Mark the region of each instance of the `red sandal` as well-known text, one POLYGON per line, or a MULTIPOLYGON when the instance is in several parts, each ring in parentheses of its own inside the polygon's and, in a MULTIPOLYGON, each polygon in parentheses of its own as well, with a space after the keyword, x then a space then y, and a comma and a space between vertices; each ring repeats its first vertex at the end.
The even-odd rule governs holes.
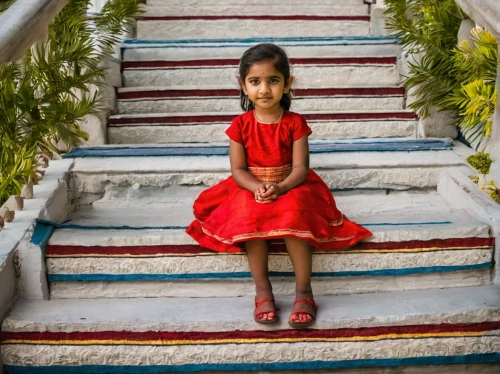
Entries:
POLYGON ((317 307, 313 298, 309 298, 311 299, 296 299, 294 302, 294 306, 298 303, 302 303, 307 305, 311 307, 313 310, 314 314, 303 312, 296 312, 292 313, 288 322, 289 325, 293 328, 298 329, 302 329, 307 328, 311 326, 315 323, 317 307), (307 314, 311 316, 311 320, 306 322, 301 322, 293 321, 292 322, 291 317, 298 314, 307 314))
MULTIPOLYGON (((270 324, 274 323, 278 320, 276 310, 276 305, 275 307, 275 311, 270 311, 261 312, 257 314, 256 315, 254 311, 254 321, 260 324, 270 324), (270 313, 272 312, 275 314, 275 317, 272 319, 263 320, 263 319, 257 317, 261 316, 266 313, 270 313)), ((259 301, 255 301, 255 309, 256 309, 262 305, 267 302, 272 302, 274 305, 275 301, 274 298, 265 298, 259 301)))

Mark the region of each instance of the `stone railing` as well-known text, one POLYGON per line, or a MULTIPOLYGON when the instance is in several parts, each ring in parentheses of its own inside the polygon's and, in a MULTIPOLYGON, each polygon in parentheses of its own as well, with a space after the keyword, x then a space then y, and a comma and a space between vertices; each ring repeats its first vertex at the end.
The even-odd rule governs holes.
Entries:
MULTIPOLYGON (((35 198, 25 203, 24 198, 29 199, 33 197, 32 186, 28 186, 23 192, 22 196, 12 196, 0 209, 0 321, 5 315, 16 297, 17 292, 16 275, 20 275, 16 267, 18 263, 16 250, 26 233, 32 226, 34 219, 39 216, 40 210, 53 193, 46 188, 50 183, 44 182, 39 186, 35 186, 35 198)), ((45 38, 49 24, 66 4, 68 0, 18 0, 6 11, 0 15, 0 63, 18 61, 26 51, 35 43, 45 38)), ((39 176, 46 173, 41 170, 39 176)), ((48 189, 54 189, 58 186, 52 186, 48 189)))
POLYGON ((0 63, 19 60, 24 52, 37 42, 45 37, 48 25, 68 2, 68 0, 17 0, 8 10, 1 15, 0 30, 0 63))

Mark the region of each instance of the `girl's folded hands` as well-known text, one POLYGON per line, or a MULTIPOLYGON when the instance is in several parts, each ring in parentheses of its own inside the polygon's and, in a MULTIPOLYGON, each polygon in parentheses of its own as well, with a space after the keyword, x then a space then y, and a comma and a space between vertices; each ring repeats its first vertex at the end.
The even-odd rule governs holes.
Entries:
POLYGON ((279 184, 271 183, 264 183, 259 186, 255 192, 255 200, 260 203, 272 203, 281 193, 281 191, 278 185, 279 184))

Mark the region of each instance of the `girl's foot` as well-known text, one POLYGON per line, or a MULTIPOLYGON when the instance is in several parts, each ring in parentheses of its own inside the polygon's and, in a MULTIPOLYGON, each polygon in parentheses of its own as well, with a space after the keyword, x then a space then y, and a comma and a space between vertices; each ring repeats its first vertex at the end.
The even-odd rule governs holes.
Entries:
POLYGON ((268 295, 259 295, 259 293, 256 297, 254 315, 254 319, 257 323, 264 324, 268 324, 276 322, 277 320, 275 301, 272 294, 268 295))
POLYGON ((289 321, 289 325, 294 328, 298 329, 305 328, 312 326, 315 322, 317 307, 311 294, 304 297, 300 297, 298 295, 294 302, 294 307, 291 315, 289 321))

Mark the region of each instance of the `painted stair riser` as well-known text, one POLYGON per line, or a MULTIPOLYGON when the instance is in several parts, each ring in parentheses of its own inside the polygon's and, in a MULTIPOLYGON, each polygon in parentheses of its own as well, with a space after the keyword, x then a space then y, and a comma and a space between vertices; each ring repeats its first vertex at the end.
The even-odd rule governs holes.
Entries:
MULTIPOLYGON (((143 275, 150 275, 165 279, 192 278, 199 277, 205 279, 230 278, 250 278, 250 269, 245 255, 225 255, 221 254, 214 256, 186 256, 152 257, 148 256, 137 258, 111 258, 104 256, 91 258, 76 256, 72 258, 49 258, 47 262, 49 278, 59 278, 51 275, 82 275, 98 276, 102 274, 114 276, 137 275, 138 279, 143 275)), ((448 267, 489 266, 492 260, 492 251, 490 247, 486 249, 466 249, 446 251, 406 253, 359 253, 317 254, 313 256, 313 273, 315 277, 349 275, 368 275, 374 273, 406 271, 423 272, 428 268, 448 267)), ((292 276, 293 268, 288 255, 271 255, 269 259, 269 271, 274 275, 292 276)))
MULTIPOLYGON (((396 66, 359 66, 292 66, 292 73, 296 78, 294 88, 317 88, 340 87, 384 87, 395 86, 400 83, 399 73, 396 66)), ((129 69, 124 71, 124 87, 159 87, 163 86, 192 87, 200 88, 204 87, 215 88, 231 86, 237 87, 236 75, 237 66, 230 67, 196 68, 177 68, 150 70, 129 69)))
MULTIPOLYGON (((230 124, 215 124, 201 124, 170 126, 161 126, 137 125, 118 127, 108 127, 108 139, 111 144, 160 144, 190 142, 203 142, 209 139, 215 142, 227 142, 228 139, 224 132, 230 124)), ((308 123, 313 131, 308 139, 315 140, 347 139, 368 138, 415 138, 418 121, 361 121, 359 122, 326 122, 308 123)))
MULTIPOLYGON (((81 282, 50 282, 50 299, 85 299, 147 297, 152 298, 177 297, 228 297, 255 296, 255 284, 250 280, 194 280, 150 281, 123 281, 105 282, 101 281, 81 282)), ((491 268, 481 268, 469 270, 392 276, 352 276, 325 278, 315 278, 311 281, 315 296, 328 295, 344 295, 380 292, 389 292, 458 287, 471 287, 489 285, 491 281, 491 268)), ((295 282, 293 278, 271 277, 274 295, 295 295, 295 282)))
POLYGON ((21 366, 44 366, 53 373, 62 372, 72 365, 71 373, 86 373, 90 369, 79 365, 91 365, 92 372, 110 372, 110 366, 119 365, 114 373, 132 370, 136 373, 167 372, 175 371, 175 366, 189 365, 192 370, 225 370, 234 371, 256 369, 272 370, 287 369, 309 369, 357 367, 414 364, 421 364, 481 362, 481 355, 490 362, 500 359, 500 337, 496 335, 463 337, 437 337, 413 339, 407 338, 388 340, 342 341, 283 343, 196 344, 192 345, 153 345, 149 343, 142 345, 128 345, 121 342, 104 345, 42 344, 5 344, 2 348, 3 364, 21 366), (54 366, 64 366, 56 371, 54 366), (146 366, 144 362, 155 363, 146 366))
MULTIPOLYGON (((164 60, 179 61, 199 59, 201 55, 205 59, 240 59, 243 53, 254 44, 258 44, 258 41, 249 44, 240 43, 236 46, 220 46, 216 45, 203 47, 203 46, 190 47, 188 43, 168 46, 156 45, 149 42, 130 44, 126 44, 122 46, 123 57, 124 61, 145 61, 164 60)), ((317 58, 364 57, 380 56, 399 57, 401 52, 399 45, 392 43, 382 43, 374 44, 360 43, 352 45, 338 42, 335 44, 320 44, 320 42, 298 45, 292 43, 278 42, 277 44, 283 47, 290 58, 298 58, 302 57, 317 58)))
POLYGON ((217 4, 198 5, 172 4, 168 6, 158 4, 153 6, 145 6, 141 8, 145 11, 140 17, 145 17, 194 16, 218 16, 223 15, 228 16, 233 15, 240 16, 238 15, 283 16, 309 15, 312 16, 365 16, 369 14, 369 6, 365 4, 361 3, 354 5, 342 5, 340 4, 330 5, 303 3, 292 7, 279 4, 269 4, 265 6, 261 4, 239 4, 217 4))
MULTIPOLYGON (((192 7, 215 6, 219 6, 222 2, 219 0, 169 0, 169 5, 176 6, 188 6, 192 7)), ((245 5, 276 6, 280 6, 283 4, 281 0, 225 0, 224 4, 240 6, 245 5)), ((339 0, 309 0, 306 4, 317 6, 339 6, 339 0)), ((358 6, 363 4, 364 0, 342 0, 343 5, 358 6)), ((148 0, 147 3, 150 6, 165 6, 165 0, 148 0)), ((292 6, 300 6, 304 4, 303 0, 290 0, 285 4, 292 6)))
POLYGON ((137 39, 154 40, 204 39, 235 38, 283 37, 285 29, 287 37, 314 37, 337 36, 369 36, 369 22, 365 21, 299 20, 271 20, 242 19, 203 20, 189 19, 185 20, 153 21, 139 20, 137 24, 137 39))
MULTIPOLYGON (((118 100, 118 111, 123 114, 144 113, 212 113, 234 111, 241 110, 238 99, 233 97, 229 98, 212 98, 200 97, 202 98, 167 99, 147 100, 149 99, 135 100, 118 100)), ((361 108, 365 111, 374 110, 401 110, 404 106, 404 100, 402 96, 378 97, 336 97, 295 98, 292 103, 291 110, 296 112, 313 111, 355 111, 361 108)))

